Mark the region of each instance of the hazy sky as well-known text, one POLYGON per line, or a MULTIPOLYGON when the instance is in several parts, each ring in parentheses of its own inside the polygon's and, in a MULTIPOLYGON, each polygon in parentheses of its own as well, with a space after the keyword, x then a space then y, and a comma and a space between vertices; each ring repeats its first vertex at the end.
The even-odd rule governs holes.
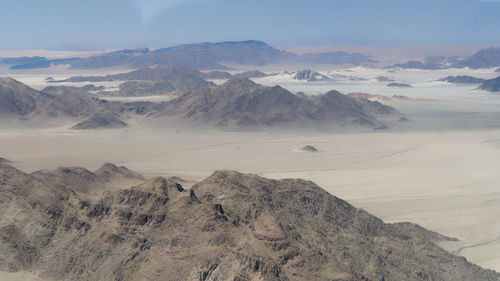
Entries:
POLYGON ((500 42, 500 0, 301 0, 0 0, 0 49, 43 49, 92 50, 109 48, 160 47, 181 43, 234 40, 259 39, 278 46, 362 45, 401 44, 487 44, 500 42))

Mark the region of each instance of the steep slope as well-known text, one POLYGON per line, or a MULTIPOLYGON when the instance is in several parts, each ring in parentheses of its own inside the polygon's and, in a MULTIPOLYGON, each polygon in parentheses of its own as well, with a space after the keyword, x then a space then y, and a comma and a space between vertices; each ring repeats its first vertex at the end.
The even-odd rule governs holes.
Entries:
POLYGON ((299 126, 310 125, 314 126, 323 125, 331 126, 362 125, 374 126, 380 123, 370 112, 379 112, 374 108, 386 108, 391 113, 395 113, 395 109, 369 101, 361 101, 346 96, 334 91, 312 98, 305 96, 297 96, 278 86, 272 87, 266 87, 255 83, 248 79, 241 79, 233 78, 221 86, 211 87, 191 91, 165 104, 165 109, 156 115, 175 116, 189 120, 206 122, 220 126, 234 125, 239 126, 274 126, 281 125, 299 126))
POLYGON ((91 199, 65 185, 41 180, 4 164, 0 164, 0 230, 1 270, 30 271, 55 280, 318 280, 416 280, 493 281, 500 280, 500 275, 492 271, 485 270, 445 251, 434 243, 433 239, 446 239, 426 230, 405 225, 390 225, 330 194, 311 182, 300 180, 271 180, 252 175, 226 171, 217 172, 186 191, 179 183, 159 177, 153 178, 138 186, 129 189, 103 193, 91 199))
POLYGON ((25 116, 35 111, 52 99, 52 96, 35 90, 20 82, 11 78, 0 78, 0 117, 16 117, 25 116))

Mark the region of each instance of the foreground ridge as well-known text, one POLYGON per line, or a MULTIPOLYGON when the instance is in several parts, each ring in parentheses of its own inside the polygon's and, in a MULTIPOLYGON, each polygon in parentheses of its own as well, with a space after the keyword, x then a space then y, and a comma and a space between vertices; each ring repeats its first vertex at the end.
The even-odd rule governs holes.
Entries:
MULTIPOLYGON (((26 174, 7 164, 0 164, 0 250, 0 271, 34 271, 44 278, 60 280, 494 280, 500 280, 500 275, 493 271, 483 269, 447 252, 436 245, 435 240, 453 240, 412 224, 385 224, 379 219, 330 194, 312 182, 298 179, 273 180, 233 171, 218 171, 189 189, 183 188, 180 180, 156 177, 132 188, 95 193, 94 197, 58 180, 51 182, 49 177, 26 174)), ((106 164, 94 174, 103 175, 116 170, 132 174, 130 170, 106 164)), ((75 182, 78 176, 89 177, 87 172, 72 173, 75 182)))

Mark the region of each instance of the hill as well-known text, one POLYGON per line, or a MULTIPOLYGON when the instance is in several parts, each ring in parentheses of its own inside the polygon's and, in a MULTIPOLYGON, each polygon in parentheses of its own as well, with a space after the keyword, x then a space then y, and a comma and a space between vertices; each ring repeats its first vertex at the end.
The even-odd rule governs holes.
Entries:
POLYGON ((206 123, 214 124, 218 126, 240 126, 244 127, 275 126, 281 125, 298 127, 299 126, 349 126, 355 124, 362 124, 372 126, 380 123, 372 114, 372 112, 380 113, 380 108, 386 109, 386 113, 397 113, 394 109, 376 102, 362 101, 346 96, 335 91, 331 91, 326 94, 312 97, 295 95, 279 86, 268 87, 257 84, 250 80, 233 78, 222 85, 193 90, 186 93, 166 103, 163 110, 156 115, 175 117, 206 123))
POLYGON ((320 81, 324 81, 331 80, 328 76, 323 75, 315 71, 313 71, 309 69, 305 70, 304 70, 296 72, 292 79, 299 80, 304 80, 310 82, 320 81))
POLYGON ((0 78, 0 117, 16 117, 25 116, 34 112, 47 103, 53 98, 51 95, 41 92, 35 90, 18 81, 11 78, 0 78))
POLYGON ((438 247, 434 242, 451 239, 411 224, 385 224, 379 219, 330 194, 312 182, 296 179, 272 180, 231 171, 218 171, 186 191, 176 180, 156 177, 134 187, 98 193, 101 177, 98 173, 75 167, 58 169, 52 172, 27 174, 5 164, 0 164, 0 222, 1 251, 0 270, 15 272, 30 271, 54 280, 243 280, 399 280, 488 281, 499 280, 500 274, 479 267, 438 247), (85 190, 79 188, 90 183, 85 190))
POLYGON ((499 77, 492 79, 486 80, 480 85, 479 89, 484 90, 491 92, 500 92, 500 75, 499 77))
POLYGON ((485 79, 473 77, 474 76, 460 75, 458 76, 450 76, 443 78, 442 78, 437 81, 443 81, 451 83, 473 84, 475 84, 482 83, 485 79))

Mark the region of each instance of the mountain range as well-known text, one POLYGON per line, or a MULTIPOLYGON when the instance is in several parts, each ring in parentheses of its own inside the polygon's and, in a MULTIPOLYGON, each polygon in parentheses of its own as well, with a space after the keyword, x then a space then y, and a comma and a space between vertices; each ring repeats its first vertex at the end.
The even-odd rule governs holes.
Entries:
POLYGON ((126 126, 126 119, 133 117, 142 116, 146 118, 183 120, 223 127, 241 127, 248 128, 283 127, 306 128, 362 126, 372 128, 383 125, 377 116, 399 116, 398 112, 393 108, 374 101, 346 96, 336 91, 330 91, 322 95, 312 96, 301 94, 296 95, 279 86, 271 87, 260 85, 248 79, 232 78, 222 85, 216 86, 205 81, 209 86, 184 90, 167 102, 128 102, 108 101, 79 88, 49 88, 39 92, 15 80, 7 78, 0 80, 0 99, 4 99, 2 115, 11 118, 55 120, 71 120, 79 122, 74 129, 111 128, 126 126))
POLYGON ((12 65, 11 69, 43 68, 52 65, 64 64, 79 69, 88 69, 108 67, 124 67, 141 68, 155 65, 173 67, 180 66, 195 69, 227 69, 231 65, 262 65, 278 63, 302 63, 359 65, 377 62, 372 57, 357 53, 334 52, 299 55, 274 48, 261 41, 250 40, 249 41, 188 44, 179 45, 171 47, 151 50, 147 48, 122 50, 91 56, 87 58, 74 58, 51 60, 43 57, 23 58, 8 58, 0 61, 5 64, 12 65))
POLYGON ((437 242, 455 240, 410 223, 388 224, 364 211, 330 194, 312 182, 298 179, 273 180, 233 171, 218 171, 186 190, 180 180, 155 177, 138 184, 122 183, 120 188, 111 190, 106 188, 118 177, 138 181, 142 176, 109 163, 94 172, 78 167, 65 167, 54 170, 25 173, 4 162, 0 167, 0 240, 0 270, 14 272, 31 272, 47 280, 277 280, 340 280, 344 281, 379 280, 397 280, 490 281, 499 280, 500 274, 472 264, 465 259, 449 253, 437 246, 437 242))

